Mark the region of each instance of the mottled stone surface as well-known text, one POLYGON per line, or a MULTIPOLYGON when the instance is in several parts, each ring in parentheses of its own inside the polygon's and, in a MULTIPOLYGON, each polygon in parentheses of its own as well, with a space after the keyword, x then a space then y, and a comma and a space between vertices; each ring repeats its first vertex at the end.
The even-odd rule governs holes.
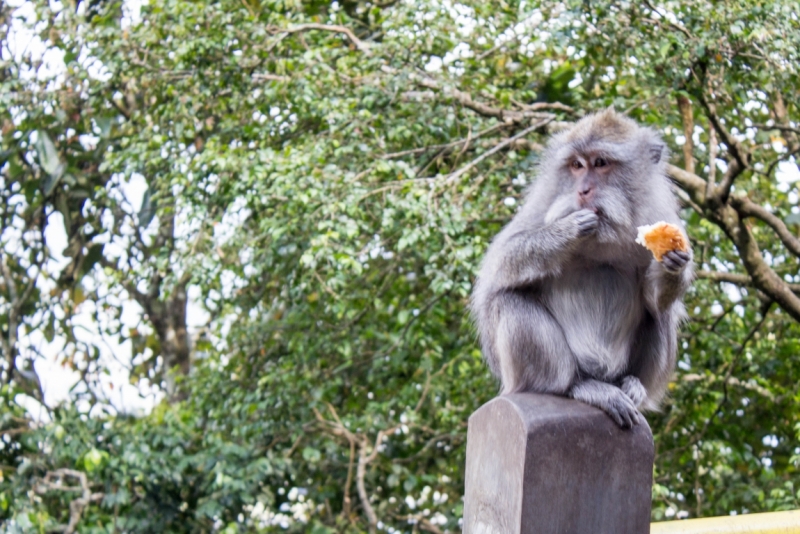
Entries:
POLYGON ((556 396, 525 393, 497 397, 479 409, 469 418, 463 533, 468 534, 644 534, 649 532, 652 476, 654 449, 651 431, 645 421, 630 430, 622 430, 602 411, 578 401, 556 396))

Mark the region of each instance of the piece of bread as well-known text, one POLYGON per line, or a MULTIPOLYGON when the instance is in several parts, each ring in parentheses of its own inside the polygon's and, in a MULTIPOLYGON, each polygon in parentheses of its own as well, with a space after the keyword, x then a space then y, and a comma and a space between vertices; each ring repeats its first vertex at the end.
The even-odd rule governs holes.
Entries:
POLYGON ((641 226, 637 228, 638 232, 636 242, 650 250, 658 262, 662 261, 663 255, 667 252, 674 250, 685 251, 689 251, 689 245, 681 230, 674 225, 661 221, 651 225, 641 226))

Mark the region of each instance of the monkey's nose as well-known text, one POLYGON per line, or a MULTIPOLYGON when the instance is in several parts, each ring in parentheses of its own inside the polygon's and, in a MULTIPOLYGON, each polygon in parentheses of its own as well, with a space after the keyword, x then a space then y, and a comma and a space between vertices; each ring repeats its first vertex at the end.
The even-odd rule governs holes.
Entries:
POLYGON ((594 202, 595 193, 594 192, 594 188, 588 187, 590 188, 580 188, 578 192, 578 199, 579 203, 583 208, 587 208, 591 207, 594 202))

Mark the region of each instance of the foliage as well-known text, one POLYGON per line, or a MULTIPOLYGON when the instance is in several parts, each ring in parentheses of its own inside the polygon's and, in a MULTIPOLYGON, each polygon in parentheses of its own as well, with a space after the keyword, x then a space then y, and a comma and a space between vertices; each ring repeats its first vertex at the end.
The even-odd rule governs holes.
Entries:
POLYGON ((784 178, 798 162, 798 14, 789 1, 700 4, 678 0, 661 4, 484 2, 194 2, 167 0, 135 9, 133 4, 31 2, 18 10, 4 3, 0 93, 3 269, 0 296, 3 331, 0 514, 9 532, 75 527, 82 531, 362 532, 367 530, 450 532, 459 530, 467 416, 497 392, 478 351, 465 309, 476 267, 489 240, 513 214, 548 133, 588 112, 611 105, 662 131, 674 154, 671 175, 679 186, 700 275, 689 297, 678 372, 664 411, 649 418, 658 442, 653 519, 798 508, 800 504, 799 314, 798 186, 784 178), (164 388, 168 397, 146 416, 115 411, 101 394, 106 339, 132 347, 130 381, 164 388), (38 339, 57 343, 59 363, 81 373, 71 401, 48 407, 49 422, 29 425, 20 399, 44 399, 34 367, 43 357, 38 339), (20 45, 26 27, 37 35, 47 54, 20 45), (131 300, 143 313, 133 328, 122 313, 131 300), (103 338, 81 335, 87 317, 102 330, 103 338), (128 194, 136 180, 147 182, 141 204, 128 194), (205 313, 203 325, 190 325, 186 314, 194 307, 205 313), (67 236, 67 248, 55 251, 54 226, 67 236))

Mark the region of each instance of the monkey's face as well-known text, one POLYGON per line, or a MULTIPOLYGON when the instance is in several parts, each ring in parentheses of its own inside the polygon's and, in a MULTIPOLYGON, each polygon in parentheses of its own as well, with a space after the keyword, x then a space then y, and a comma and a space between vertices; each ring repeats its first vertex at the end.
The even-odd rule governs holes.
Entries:
POLYGON ((600 150, 572 151, 564 160, 560 170, 559 193, 545 217, 550 222, 584 208, 593 211, 598 215, 599 221, 596 240, 603 243, 620 242, 629 238, 634 234, 632 204, 625 192, 630 190, 625 166, 614 154, 600 150))

